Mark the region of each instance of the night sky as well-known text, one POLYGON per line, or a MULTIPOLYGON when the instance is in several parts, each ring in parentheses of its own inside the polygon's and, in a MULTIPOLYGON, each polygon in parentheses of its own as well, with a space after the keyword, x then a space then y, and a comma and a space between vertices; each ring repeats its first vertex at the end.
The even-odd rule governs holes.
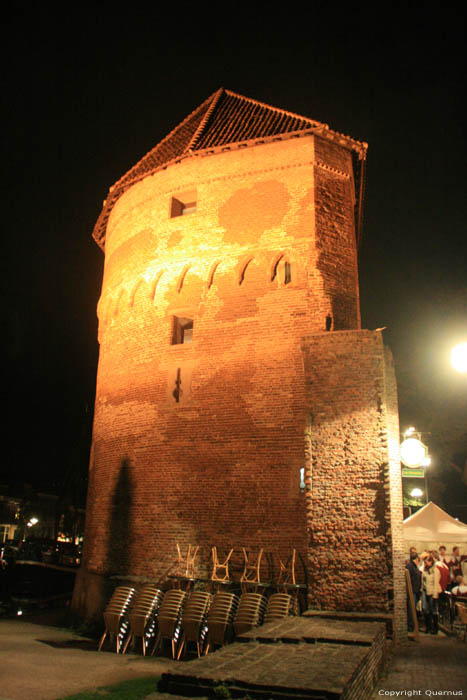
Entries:
POLYGON ((413 422, 419 430, 432 433, 426 439, 435 458, 433 488, 440 505, 462 504, 467 494, 460 475, 467 448, 467 380, 449 369, 449 349, 456 340, 467 339, 467 284, 465 168, 465 28, 455 9, 430 12, 387 4, 371 10, 315 2, 272 17, 272 10, 225 5, 226 18, 197 6, 164 15, 134 3, 124 12, 104 3, 85 12, 68 8, 63 16, 52 13, 48 4, 30 3, 6 10, 3 26, 2 146, 3 150, 3 242, 2 267, 4 400, 2 482, 27 480, 48 489, 72 468, 86 472, 98 353, 96 307, 100 291, 104 256, 90 235, 110 186, 214 91, 222 86, 249 97, 326 123, 333 129, 369 143, 360 275, 363 327, 388 327, 384 335, 395 356, 400 392, 401 428, 413 422))

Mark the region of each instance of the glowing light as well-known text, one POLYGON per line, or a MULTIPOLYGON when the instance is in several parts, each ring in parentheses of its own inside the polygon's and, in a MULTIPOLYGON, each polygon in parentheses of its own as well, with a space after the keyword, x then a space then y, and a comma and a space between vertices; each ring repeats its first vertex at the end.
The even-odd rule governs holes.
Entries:
POLYGON ((415 438, 408 438, 403 441, 400 447, 401 460, 405 466, 414 468, 420 466, 425 458, 427 457, 427 447, 419 440, 415 438))
POLYGON ((415 433, 415 429, 414 427, 410 427, 405 431, 404 436, 407 437, 408 437, 414 434, 415 433))
POLYGON ((411 492, 411 494, 410 495, 415 498, 418 498, 423 496, 423 494, 422 490, 418 488, 414 488, 411 492))
POLYGON ((422 466, 427 466, 431 465, 431 457, 427 456, 422 460, 421 465, 422 466))
POLYGON ((454 347, 451 352, 451 362, 453 366, 458 372, 463 373, 467 373, 467 341, 454 347))
POLYGON ((21 609, 18 609, 17 614, 17 616, 22 616, 23 613, 21 609))

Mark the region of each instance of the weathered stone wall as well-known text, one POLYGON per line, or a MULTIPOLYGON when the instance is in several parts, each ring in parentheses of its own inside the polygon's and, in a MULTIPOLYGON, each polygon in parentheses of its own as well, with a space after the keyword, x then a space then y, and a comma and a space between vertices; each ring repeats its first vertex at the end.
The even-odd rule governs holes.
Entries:
MULTIPOLYGON (((396 539, 393 545, 391 526, 402 522, 402 507, 400 495, 400 472, 395 469, 397 462, 398 417, 394 370, 379 331, 346 331, 330 334, 322 333, 304 339, 305 377, 308 389, 310 436, 311 444, 307 475, 308 522, 310 535, 309 564, 311 584, 309 598, 311 606, 325 609, 389 611, 394 610, 393 549, 401 551, 401 542, 396 539)), ((398 580, 396 613, 400 617, 403 609, 405 589, 398 580)))

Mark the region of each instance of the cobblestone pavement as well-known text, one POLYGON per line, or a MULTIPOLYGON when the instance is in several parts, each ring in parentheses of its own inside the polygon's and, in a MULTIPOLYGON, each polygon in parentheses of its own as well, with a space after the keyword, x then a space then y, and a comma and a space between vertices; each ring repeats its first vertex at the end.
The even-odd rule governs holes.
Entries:
POLYGON ((439 691, 446 691, 441 697, 460 697, 467 698, 467 644, 458 639, 448 638, 441 633, 436 636, 421 634, 419 643, 411 642, 403 647, 393 655, 386 667, 382 677, 375 690, 374 700, 379 700, 383 698, 430 697, 430 690, 433 697, 440 697, 439 691), (403 695, 390 694, 391 691, 405 691, 403 695), (410 690, 413 694, 409 695, 410 690))

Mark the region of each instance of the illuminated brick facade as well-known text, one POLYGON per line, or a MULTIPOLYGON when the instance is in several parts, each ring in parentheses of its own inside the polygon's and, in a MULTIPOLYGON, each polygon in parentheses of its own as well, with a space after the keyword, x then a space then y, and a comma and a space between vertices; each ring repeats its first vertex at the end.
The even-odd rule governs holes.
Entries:
MULTIPOLYGON (((105 250, 104 282, 98 307, 100 352, 88 499, 85 562, 73 603, 92 616, 101 606, 103 582, 113 576, 163 579, 174 560, 176 543, 201 545, 200 564, 208 562, 210 546, 263 548, 278 560, 296 549, 305 565, 299 576, 308 583, 309 602, 316 607, 388 611, 392 595, 394 551, 399 557, 398 526, 402 511, 399 474, 390 477, 393 444, 397 444, 398 432, 394 377, 379 332, 360 331, 356 241, 365 146, 322 125, 221 90, 209 99, 112 188, 94 235, 105 250), (300 489, 300 469, 305 468, 305 489, 300 489)), ((396 592, 396 608, 403 609, 403 591, 396 592)))

